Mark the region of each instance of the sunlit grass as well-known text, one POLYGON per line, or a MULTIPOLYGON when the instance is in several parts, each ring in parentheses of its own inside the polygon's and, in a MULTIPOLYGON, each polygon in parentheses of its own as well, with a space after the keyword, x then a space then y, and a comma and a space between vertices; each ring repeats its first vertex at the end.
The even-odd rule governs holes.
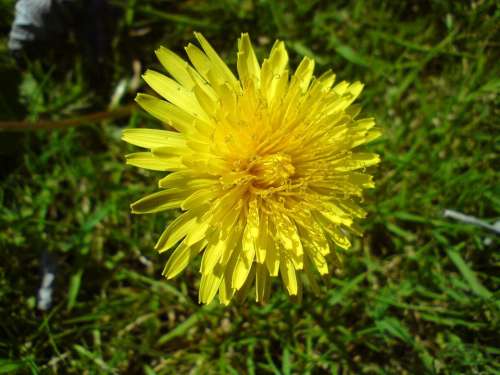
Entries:
MULTIPOLYGON (((287 41, 295 67, 305 53, 319 61, 318 73, 333 67, 339 79, 359 80, 367 84, 361 100, 364 114, 375 116, 385 135, 368 148, 382 155, 383 162, 376 174, 377 188, 365 198, 370 218, 362 223, 367 235, 362 241, 356 240, 342 272, 324 281, 322 296, 305 295, 301 303, 292 301, 276 286, 271 301, 262 307, 249 300, 225 309, 217 304, 202 307, 197 304, 199 262, 187 268, 185 276, 168 282, 161 278, 161 268, 168 255, 158 255, 151 249, 171 214, 132 217, 127 206, 158 177, 156 173, 123 167, 122 155, 133 150, 119 141, 122 128, 155 127, 157 123, 137 111, 127 119, 63 130, 0 135, 0 252, 4 266, 0 267, 0 373, 18 370, 22 373, 136 373, 157 374, 210 373, 289 374, 346 373, 497 373, 499 317, 498 238, 494 233, 442 217, 443 209, 453 209, 494 223, 500 216, 498 181, 498 115, 499 68, 494 53, 498 43, 494 37, 499 18, 493 2, 476 2, 475 6, 441 2, 425 7, 418 1, 397 5, 361 1, 340 7, 321 2, 299 2, 287 8, 276 1, 243 1, 187 2, 167 8, 163 1, 141 1, 124 13, 115 40, 112 81, 99 96, 87 84, 77 56, 73 71, 46 70, 35 62, 21 73, 3 51, 0 75, 13 91, 2 89, 0 120, 62 119, 105 109, 118 80, 132 77, 131 60, 140 58, 144 66, 154 66, 150 51, 162 43, 179 52, 194 30, 202 31, 234 67, 234 41, 243 30, 252 32, 260 59, 276 37, 287 41), (36 293, 41 281, 40 257, 46 251, 58 259, 53 307, 45 313, 36 309, 36 293)), ((133 94, 124 96, 120 105, 128 105, 133 94)))

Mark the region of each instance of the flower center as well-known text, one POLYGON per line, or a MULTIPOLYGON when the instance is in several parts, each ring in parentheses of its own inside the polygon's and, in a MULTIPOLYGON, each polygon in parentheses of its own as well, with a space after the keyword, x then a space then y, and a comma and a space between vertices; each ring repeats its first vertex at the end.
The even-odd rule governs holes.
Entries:
POLYGON ((263 156, 258 156, 251 164, 250 173, 256 177, 255 184, 260 187, 277 187, 286 183, 295 172, 291 157, 289 155, 280 153, 263 156))

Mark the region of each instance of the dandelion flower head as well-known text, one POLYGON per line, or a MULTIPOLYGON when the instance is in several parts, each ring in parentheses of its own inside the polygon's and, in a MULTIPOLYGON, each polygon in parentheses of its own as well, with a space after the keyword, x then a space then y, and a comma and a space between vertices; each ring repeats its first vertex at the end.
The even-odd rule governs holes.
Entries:
POLYGON ((362 83, 335 82, 335 76, 330 70, 317 78, 313 76, 314 60, 305 56, 294 72, 289 72, 288 55, 282 40, 275 43, 268 57, 259 65, 248 34, 242 34, 238 41, 237 78, 202 35, 195 33, 201 49, 190 43, 185 49, 190 63, 163 46, 155 52, 168 76, 149 69, 142 77, 161 98, 141 93, 135 99, 142 108, 167 125, 168 130, 130 129, 124 131, 123 140, 148 150, 127 155, 127 163, 141 168, 170 172, 158 182, 160 190, 131 204, 132 213, 151 213, 180 208, 181 214, 167 226, 156 244, 156 249, 161 252, 173 249, 163 273, 169 279, 178 275, 196 256, 201 256, 199 302, 210 303, 216 295, 224 305, 254 286, 256 301, 264 301, 269 297, 272 278, 280 276, 289 295, 300 295, 303 283, 317 291, 317 274, 324 275, 339 264, 339 248, 350 248, 349 234, 362 235, 354 219, 365 217, 366 213, 358 204, 364 189, 373 187, 372 177, 364 169, 379 162, 378 155, 354 150, 381 135, 373 118, 357 118, 361 107, 352 104, 362 91, 362 83))

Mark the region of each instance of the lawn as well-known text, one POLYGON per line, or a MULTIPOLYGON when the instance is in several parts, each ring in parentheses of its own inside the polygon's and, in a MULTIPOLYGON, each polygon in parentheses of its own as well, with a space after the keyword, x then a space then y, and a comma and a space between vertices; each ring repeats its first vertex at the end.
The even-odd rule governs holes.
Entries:
MULTIPOLYGON (((491 225, 500 220, 500 129, 499 116, 500 64, 500 10, 496 1, 281 1, 266 0, 112 1, 115 8, 107 35, 111 48, 98 63, 92 60, 92 49, 72 34, 36 55, 17 62, 7 52, 8 33, 14 14, 14 1, 1 0, 0 9, 0 257, 0 373, 71 374, 500 374, 500 236, 494 231, 445 216, 445 209, 476 217, 491 225), (122 129, 142 127, 161 128, 158 122, 132 104, 136 92, 149 90, 139 76, 146 68, 160 69, 153 51, 162 44, 184 56, 183 46, 194 41, 193 31, 201 31, 236 71, 236 41, 241 32, 249 32, 260 60, 266 56, 275 39, 285 40, 293 70, 305 55, 316 59, 316 76, 331 68, 340 80, 362 81, 366 86, 359 100, 365 116, 374 116, 385 134, 365 148, 381 155, 382 163, 373 171, 377 188, 368 191, 363 204, 370 214, 360 223, 365 232, 345 254, 344 267, 323 278, 319 296, 307 290, 301 300, 289 299, 280 282, 274 283, 271 301, 262 306, 250 298, 225 307, 215 302, 206 306, 198 305, 199 258, 178 278, 167 281, 160 275, 169 254, 157 254, 152 247, 167 223, 179 213, 175 211, 150 215, 130 215, 129 204, 145 194, 154 192, 160 173, 124 165, 124 155, 137 150, 120 140, 122 129), (46 269, 55 274, 51 306, 41 311, 37 295, 46 269)), ((77 24, 92 24, 95 20, 79 20, 77 24)))

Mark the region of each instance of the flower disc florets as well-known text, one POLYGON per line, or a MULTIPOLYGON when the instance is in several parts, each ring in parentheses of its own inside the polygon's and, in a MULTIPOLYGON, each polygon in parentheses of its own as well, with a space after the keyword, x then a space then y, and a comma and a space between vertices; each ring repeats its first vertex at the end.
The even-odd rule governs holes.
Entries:
POLYGON ((283 42, 275 42, 268 59, 259 65, 247 34, 243 34, 238 43, 237 79, 202 35, 195 33, 202 50, 190 44, 185 48, 192 66, 170 50, 162 48, 156 51, 158 58, 171 77, 148 70, 143 78, 164 100, 140 93, 135 100, 148 112, 175 130, 132 129, 124 131, 123 140, 150 150, 128 155, 127 162, 135 166, 171 172, 159 182, 160 191, 139 200, 131 205, 133 213, 150 213, 178 207, 183 211, 164 231, 155 247, 161 252, 175 247, 163 273, 168 279, 178 275, 198 253, 202 253, 199 301, 208 304, 218 292, 221 303, 228 304, 235 294, 255 284, 256 301, 264 301, 270 293, 270 278, 280 275, 290 296, 299 294, 303 276, 313 289, 317 289, 314 273, 325 274, 329 272, 327 259, 338 262, 336 246, 347 249, 351 246, 346 233, 361 234, 352 219, 365 217, 365 211, 354 202, 362 197, 362 190, 374 186, 371 176, 365 173, 365 168, 380 162, 377 154, 354 152, 355 148, 380 136, 373 118, 356 119, 361 108, 352 104, 362 89, 362 84, 343 82, 334 85, 335 75, 328 71, 318 78, 313 78, 314 60, 305 57, 291 76, 288 70, 288 56, 283 42))

